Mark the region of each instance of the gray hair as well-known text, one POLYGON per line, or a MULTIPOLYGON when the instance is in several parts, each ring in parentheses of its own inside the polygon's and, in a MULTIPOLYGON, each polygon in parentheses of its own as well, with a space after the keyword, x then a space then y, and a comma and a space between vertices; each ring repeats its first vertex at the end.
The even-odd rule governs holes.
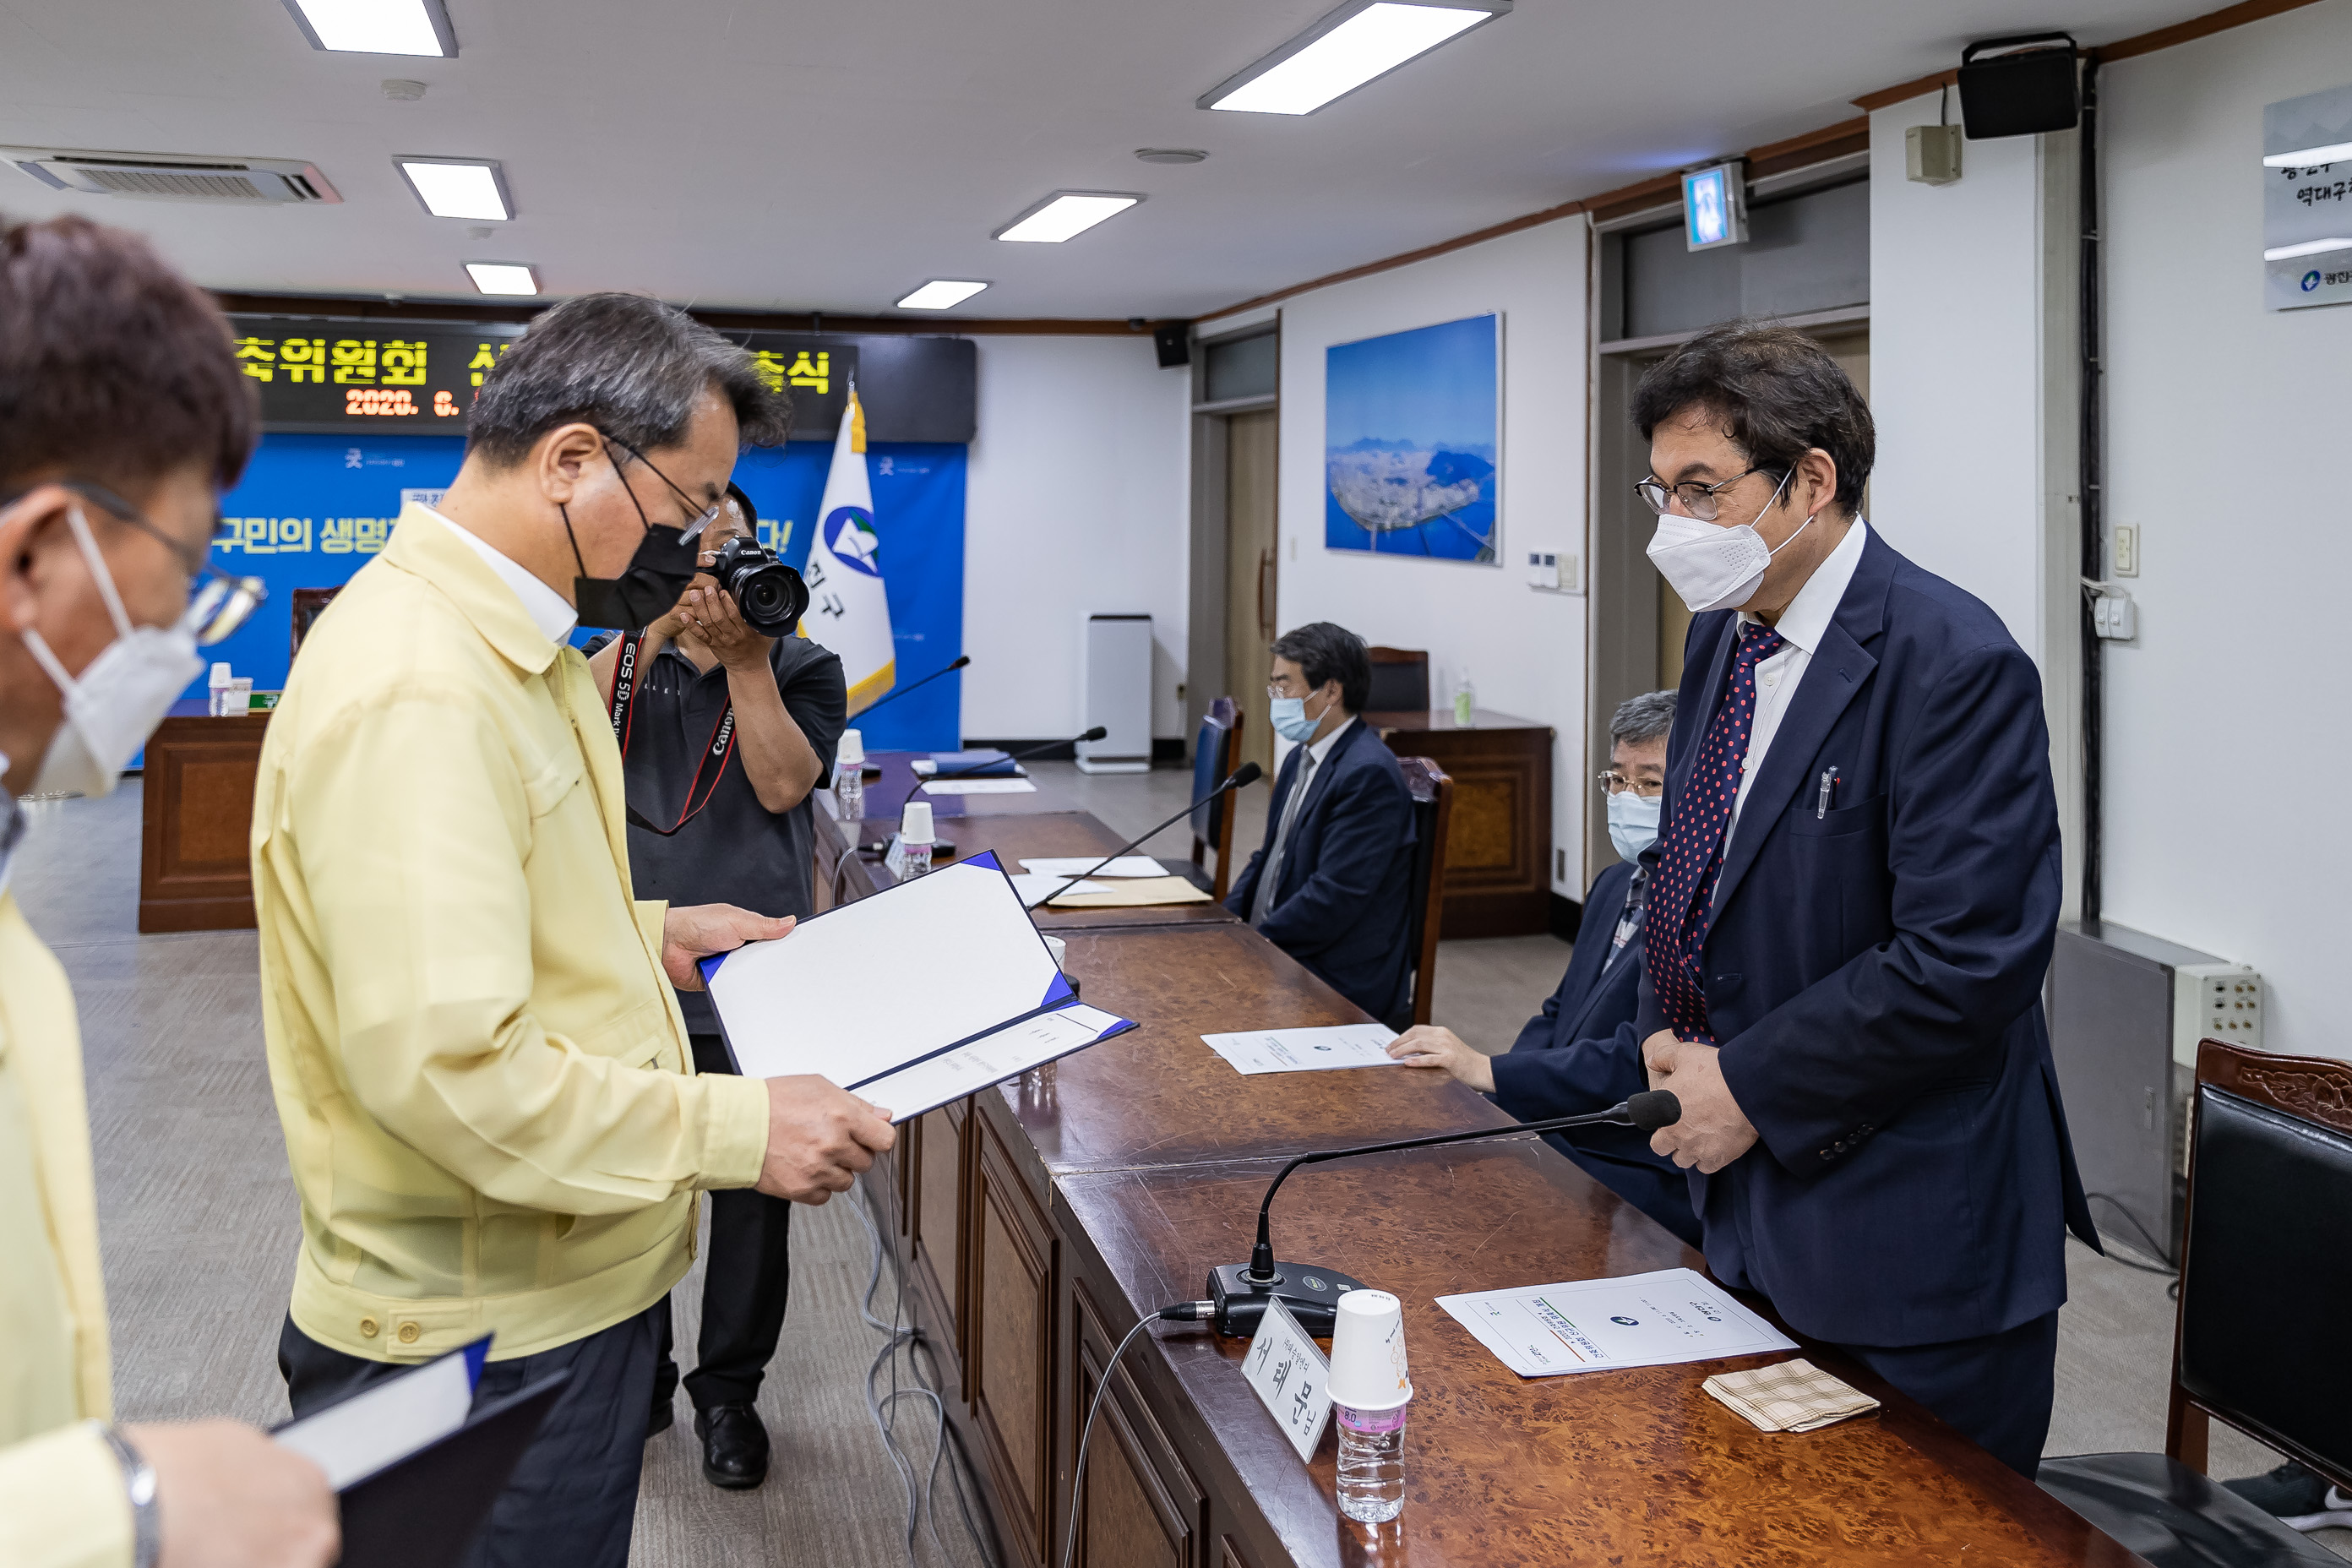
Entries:
POLYGON ((1664 738, 1671 729, 1675 711, 1677 692, 1668 689, 1639 694, 1619 704, 1611 721, 1610 733, 1612 743, 1643 744, 1664 738))
POLYGON ((790 426, 790 400, 761 379, 750 353, 676 308, 640 296, 609 291, 570 300, 540 314, 485 378, 468 417, 468 450, 501 468, 520 461, 541 436, 563 425, 583 421, 638 454, 677 446, 685 439, 698 402, 712 388, 730 402, 744 445, 771 447, 782 445, 790 426))

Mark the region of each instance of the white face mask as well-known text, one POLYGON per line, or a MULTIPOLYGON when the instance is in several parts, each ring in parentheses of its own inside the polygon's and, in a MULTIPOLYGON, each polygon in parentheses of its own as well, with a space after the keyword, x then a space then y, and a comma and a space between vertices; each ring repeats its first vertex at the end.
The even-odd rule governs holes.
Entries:
POLYGON ((20 635, 26 648, 64 694, 64 718, 44 755, 32 792, 105 796, 185 687, 204 669, 192 628, 183 623, 168 627, 133 626, 78 504, 68 512, 68 521, 119 634, 78 677, 69 673, 37 631, 28 628, 20 635))
MULTIPOLYGON (((1646 554, 1694 614, 1742 606, 1757 591, 1777 549, 1766 546, 1751 522, 1727 528, 1694 518, 1662 512, 1646 554)), ((1785 477, 1758 517, 1776 504, 1790 478, 1785 477)), ((1784 548, 1811 525, 1811 516, 1779 548, 1784 548)))
POLYGON ((1663 795, 1643 798, 1629 789, 1607 796, 1607 822, 1611 842, 1622 859, 1632 863, 1657 839, 1663 795))

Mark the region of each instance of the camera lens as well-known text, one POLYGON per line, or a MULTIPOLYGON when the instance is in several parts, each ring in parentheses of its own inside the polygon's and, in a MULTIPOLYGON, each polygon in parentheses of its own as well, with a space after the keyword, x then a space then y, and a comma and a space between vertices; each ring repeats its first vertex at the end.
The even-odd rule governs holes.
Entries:
POLYGON ((793 632, 807 606, 810 595, 800 575, 753 540, 740 537, 730 541, 720 553, 713 572, 723 588, 734 598, 746 624, 766 637, 782 637, 793 632))

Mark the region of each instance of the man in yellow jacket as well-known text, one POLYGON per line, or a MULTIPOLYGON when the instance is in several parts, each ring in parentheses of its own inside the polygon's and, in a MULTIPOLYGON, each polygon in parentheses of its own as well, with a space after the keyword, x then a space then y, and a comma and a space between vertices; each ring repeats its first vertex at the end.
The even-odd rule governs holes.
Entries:
MULTIPOLYGON (((219 491, 242 470, 254 441, 253 404, 219 311, 130 235, 69 217, 0 229, 0 889, 24 826, 14 796, 32 790, 103 794, 197 669, 195 644, 225 636, 253 605, 251 592, 210 570, 206 552, 219 491)), ((8 896, 0 895, 0 1563, 11 1568, 320 1568, 338 1552, 335 1501, 318 1467, 236 1422, 111 1426, 110 1362, 90 1143, 75 1005, 63 972, 8 896)))
POLYGON ((541 315, 488 375, 468 416, 468 456, 438 508, 408 507, 382 555, 361 571, 309 632, 268 731, 257 786, 252 847, 268 1063, 302 1210, 304 1237, 279 1355, 297 1414, 415 1361, 495 1334, 478 1396, 497 1396, 561 1369, 570 1382, 473 1548, 474 1563, 624 1568, 656 1358, 654 1309, 689 1267, 699 1190, 741 1187, 821 1204, 893 1142, 887 1115, 817 1078, 696 1077, 672 984, 698 989, 698 957, 786 932, 791 923, 723 905, 677 910, 632 897, 620 753, 584 658, 566 642, 576 625, 641 626, 667 609, 696 566, 691 536, 720 506, 740 442, 781 443, 787 410, 740 349, 657 301, 613 293, 572 300, 541 315))

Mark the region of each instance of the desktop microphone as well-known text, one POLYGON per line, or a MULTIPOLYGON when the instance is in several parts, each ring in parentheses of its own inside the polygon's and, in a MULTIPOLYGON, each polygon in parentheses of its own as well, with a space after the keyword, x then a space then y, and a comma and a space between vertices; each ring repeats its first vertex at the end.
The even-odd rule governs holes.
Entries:
POLYGON ((1269 1300, 1279 1300, 1308 1334, 1324 1338, 1332 1331, 1339 1297, 1367 1286, 1349 1276, 1316 1265, 1276 1261, 1270 1238, 1269 1214, 1274 1195, 1290 1173, 1301 1165, 1366 1154, 1496 1138, 1544 1133, 1592 1125, 1631 1126, 1651 1132, 1679 1121, 1682 1111, 1677 1097, 1668 1089, 1639 1092, 1607 1110, 1473 1131, 1309 1152, 1291 1160, 1275 1177, 1262 1202, 1253 1258, 1247 1265, 1220 1265, 1209 1276, 1208 1293, 1214 1302, 1213 1322, 1216 1333, 1232 1336, 1254 1335, 1269 1300))
POLYGON ((917 782, 902 801, 900 810, 931 784, 982 773, 1008 763, 1017 762, 1064 747, 1104 739, 1108 733, 1107 728, 1097 725, 1081 734, 1066 739, 1045 742, 999 758, 928 775, 917 775, 917 782))
POLYGON ((1224 781, 1161 823, 1155 826, 1103 858, 1077 877, 1063 880, 1062 886, 1025 907, 1033 911, 1062 892, 1080 882, 1220 795, 1246 786, 1263 777, 1263 770, 1257 763, 1244 763, 1224 781))
POLYGON ((970 655, 963 655, 938 671, 907 686, 897 688, 858 711, 854 717, 861 719, 889 701, 913 691, 947 674, 964 668, 972 662, 970 655))

